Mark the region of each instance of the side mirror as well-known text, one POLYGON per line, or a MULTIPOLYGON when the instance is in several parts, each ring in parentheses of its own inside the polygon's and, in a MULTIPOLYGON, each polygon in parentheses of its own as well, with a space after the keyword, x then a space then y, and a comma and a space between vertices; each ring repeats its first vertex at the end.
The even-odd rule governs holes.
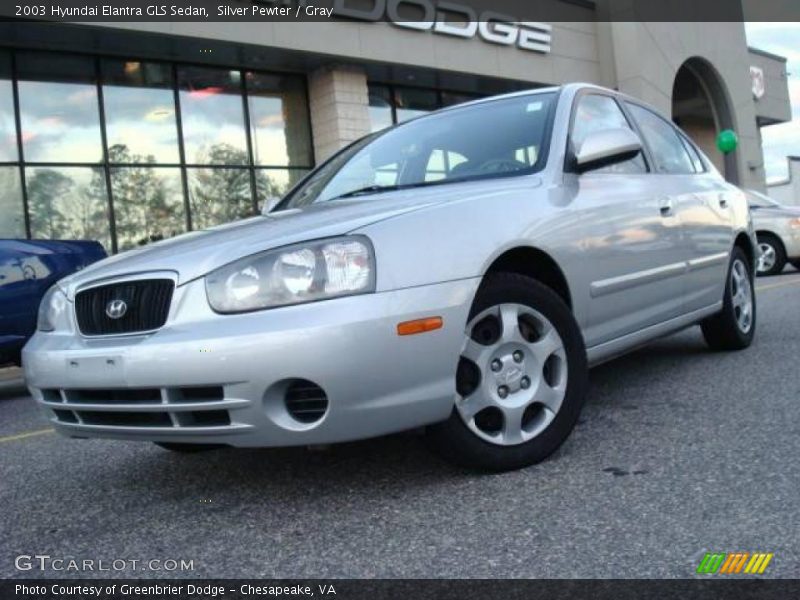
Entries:
POLYGON ((642 144, 637 134, 627 128, 612 128, 589 133, 575 155, 575 164, 579 173, 612 165, 632 159, 642 150, 642 144))
POLYGON ((262 206, 262 212, 261 210, 262 215, 266 215, 280 202, 281 198, 276 196, 273 196, 266 198, 262 206))

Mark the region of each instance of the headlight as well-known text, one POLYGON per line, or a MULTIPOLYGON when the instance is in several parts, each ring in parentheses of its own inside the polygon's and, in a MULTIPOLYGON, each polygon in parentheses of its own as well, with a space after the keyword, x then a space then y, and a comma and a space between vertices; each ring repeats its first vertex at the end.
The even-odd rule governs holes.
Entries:
POLYGON ((206 288, 209 305, 216 311, 222 313, 237 313, 371 292, 375 289, 375 263, 373 249, 368 239, 362 236, 346 236, 303 243, 268 251, 250 256, 220 268, 206 276, 206 288))
POLYGON ((57 284, 51 287, 45 294, 42 299, 39 307, 37 323, 37 330, 45 332, 54 331, 59 320, 65 312, 67 305, 67 297, 57 284))

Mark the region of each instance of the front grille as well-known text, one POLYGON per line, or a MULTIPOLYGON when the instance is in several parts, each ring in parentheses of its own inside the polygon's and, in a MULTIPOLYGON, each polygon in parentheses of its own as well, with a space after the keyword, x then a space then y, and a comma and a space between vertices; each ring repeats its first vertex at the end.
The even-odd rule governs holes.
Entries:
POLYGON ((82 423, 89 425, 99 425, 125 427, 172 427, 172 421, 168 413, 164 412, 152 413, 116 412, 82 411, 76 411, 76 415, 80 419, 82 423))
POLYGON ((114 389, 108 390, 96 389, 74 390, 66 390, 65 394, 67 402, 89 404, 97 403, 142 404, 160 404, 162 400, 161 393, 158 388, 135 388, 133 389, 114 389))
POLYGON ((149 279, 121 282, 96 287, 77 293, 75 301, 75 308, 78 325, 83 335, 111 335, 150 331, 160 328, 166 321, 174 288, 174 282, 169 279, 149 279), (106 311, 114 300, 123 300, 125 307, 124 313, 117 318, 111 318, 106 311))
POLYGON ((86 425, 112 427, 130 431, 140 428, 161 428, 177 431, 183 428, 197 429, 226 427, 243 428, 232 422, 230 410, 245 407, 251 403, 247 400, 225 397, 223 385, 213 386, 204 386, 153 388, 61 389, 41 389, 41 401, 52 410, 56 421, 68 425, 86 425))

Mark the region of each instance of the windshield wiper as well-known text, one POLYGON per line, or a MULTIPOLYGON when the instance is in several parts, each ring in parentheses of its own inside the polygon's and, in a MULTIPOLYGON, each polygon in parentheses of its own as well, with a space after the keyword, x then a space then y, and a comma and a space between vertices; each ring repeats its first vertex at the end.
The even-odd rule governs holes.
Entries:
POLYGON ((330 201, 357 196, 389 191, 403 190, 437 185, 445 183, 450 183, 450 180, 444 180, 424 181, 413 183, 387 185, 383 186, 375 184, 350 191, 326 200, 330 201))
POLYGON ((364 195, 386 191, 393 191, 406 188, 412 186, 404 185, 389 185, 383 186, 374 184, 372 185, 360 188, 347 192, 329 199, 328 201, 364 195))

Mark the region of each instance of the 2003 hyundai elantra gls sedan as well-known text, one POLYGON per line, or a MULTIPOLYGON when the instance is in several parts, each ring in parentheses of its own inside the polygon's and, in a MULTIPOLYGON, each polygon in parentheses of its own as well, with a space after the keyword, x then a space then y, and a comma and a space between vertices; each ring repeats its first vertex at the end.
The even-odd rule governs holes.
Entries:
POLYGON ((757 324, 752 278, 757 250, 744 194, 724 180, 688 137, 647 105, 604 88, 575 84, 491 98, 443 110, 365 137, 336 154, 303 179, 267 214, 169 240, 107 259, 57 283, 42 302, 38 330, 24 350, 23 362, 31 391, 58 431, 69 436, 149 440, 176 451, 216 444, 243 447, 328 444, 426 426, 433 445, 451 459, 476 468, 502 470, 530 465, 550 455, 573 430, 586 394, 588 367, 626 352, 650 340, 698 323, 711 348, 733 350, 749 346, 757 324))

